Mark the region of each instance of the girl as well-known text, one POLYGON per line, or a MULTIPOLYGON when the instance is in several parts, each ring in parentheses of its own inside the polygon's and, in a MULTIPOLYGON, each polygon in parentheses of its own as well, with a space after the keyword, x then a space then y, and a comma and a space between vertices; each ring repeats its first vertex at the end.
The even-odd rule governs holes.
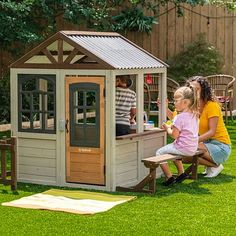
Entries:
MULTIPOLYGON (((179 87, 174 94, 174 102, 175 108, 178 113, 175 117, 172 126, 164 123, 162 127, 167 131, 168 135, 169 135, 176 140, 172 143, 167 145, 157 150, 156 155, 168 154, 174 154, 188 156, 192 156, 196 151, 198 147, 198 121, 197 114, 198 108, 197 95, 196 90, 192 87, 179 87)), ((178 171, 178 175, 176 179, 173 177, 168 165, 168 163, 163 163, 160 165, 166 177, 166 180, 163 184, 166 186, 170 185, 176 182, 182 182, 186 176, 184 172, 183 164, 181 160, 175 160, 174 163, 176 166, 178 171)))

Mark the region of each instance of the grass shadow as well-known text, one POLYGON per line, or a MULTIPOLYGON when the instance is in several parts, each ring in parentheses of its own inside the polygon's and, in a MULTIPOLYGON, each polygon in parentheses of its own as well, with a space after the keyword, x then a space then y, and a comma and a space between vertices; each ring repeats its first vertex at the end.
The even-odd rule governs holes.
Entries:
POLYGON ((180 193, 187 193, 193 195, 201 195, 212 194, 212 193, 209 189, 209 184, 212 185, 221 185, 227 183, 233 182, 233 181, 236 177, 236 176, 224 174, 222 174, 218 177, 212 178, 206 178, 202 175, 199 175, 199 176, 198 180, 194 180, 188 179, 184 180, 182 183, 174 184, 170 186, 163 186, 161 183, 165 180, 163 179, 158 179, 156 183, 156 190, 157 188, 155 195, 157 197, 164 197, 168 196, 172 194, 180 193))
MULTIPOLYGON (((119 192, 117 191, 113 192, 101 190, 87 189, 78 188, 70 187, 62 187, 56 186, 42 185, 34 184, 22 183, 18 183, 18 188, 17 186, 18 191, 28 193, 30 193, 30 195, 44 192, 45 191, 52 189, 57 189, 75 191, 83 191, 94 192, 99 193, 97 192, 113 195, 121 195, 123 196, 126 195, 139 197, 137 195, 137 192, 119 192)), ((144 192, 143 195, 145 195, 144 192)))
POLYGON ((235 178, 236 180, 236 176, 222 173, 221 172, 220 176, 219 176, 212 178, 207 178, 203 176, 205 175, 199 174, 199 180, 201 183, 205 183, 216 184, 229 183, 233 181, 235 178))
POLYGON ((15 190, 10 190, 2 189, 0 193, 1 194, 8 194, 19 195, 19 192, 15 190))
POLYGON ((17 185, 17 191, 26 192, 34 193, 38 193, 49 190, 49 189, 54 188, 55 188, 55 186, 41 185, 35 184, 31 184, 18 182, 17 185))
MULTIPOLYGON (((233 181, 236 177, 236 176, 225 174, 220 174, 220 176, 213 178, 205 178, 200 173, 198 176, 198 180, 193 181, 195 180, 187 179, 180 183, 176 184, 167 187, 160 184, 165 180, 162 178, 157 179, 156 184, 156 194, 152 194, 139 192, 114 192, 100 191, 106 193, 117 195, 127 195, 136 196, 140 198, 144 196, 163 197, 166 197, 172 194, 181 193, 179 192, 186 193, 193 195, 202 195, 211 194, 209 189, 209 185, 221 185, 225 183, 229 183, 233 181)), ((84 189, 79 189, 64 187, 53 186, 24 183, 18 182, 17 191, 13 191, 4 189, 0 192, 3 194, 8 194, 19 195, 19 192, 27 192, 31 194, 40 193, 48 190, 54 188, 59 189, 63 189, 80 190, 87 191, 84 189)))

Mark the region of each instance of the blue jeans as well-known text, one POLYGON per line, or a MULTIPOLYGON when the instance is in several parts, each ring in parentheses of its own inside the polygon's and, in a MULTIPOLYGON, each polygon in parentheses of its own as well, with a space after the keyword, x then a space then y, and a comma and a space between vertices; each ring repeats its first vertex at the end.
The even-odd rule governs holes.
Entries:
POLYGON ((213 161, 218 165, 226 161, 229 157, 231 153, 231 146, 224 143, 220 142, 216 140, 208 140, 204 142, 204 143, 213 161))

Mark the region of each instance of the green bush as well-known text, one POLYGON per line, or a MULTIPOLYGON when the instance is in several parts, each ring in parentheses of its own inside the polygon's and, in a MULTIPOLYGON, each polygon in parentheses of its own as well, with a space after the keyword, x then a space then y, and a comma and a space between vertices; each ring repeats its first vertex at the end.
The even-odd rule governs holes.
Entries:
POLYGON ((191 76, 200 75, 204 76, 212 74, 216 74, 220 73, 223 65, 223 57, 215 47, 207 42, 205 34, 198 34, 196 40, 186 46, 185 49, 175 56, 167 61, 170 67, 168 69, 168 77, 172 78, 181 83, 191 76))

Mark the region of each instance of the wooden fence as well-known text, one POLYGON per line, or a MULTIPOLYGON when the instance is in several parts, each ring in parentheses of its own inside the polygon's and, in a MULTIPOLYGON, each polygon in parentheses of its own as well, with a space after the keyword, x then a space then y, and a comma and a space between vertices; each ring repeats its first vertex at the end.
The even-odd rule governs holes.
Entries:
POLYGON ((0 140, 0 158, 1 168, 0 183, 6 185, 11 185, 11 189, 14 190, 16 190, 17 186, 17 173, 16 168, 17 170, 16 163, 16 139, 17 138, 13 137, 12 138, 0 140), (8 163, 7 158, 8 160, 8 155, 6 154, 9 154, 11 163, 10 164, 10 171, 8 171, 7 165, 8 163), (11 176, 10 177, 10 178, 7 177, 11 176))
MULTIPOLYGON (((162 60, 165 61, 178 53, 186 47, 186 45, 194 41, 199 33, 206 33, 207 41, 217 48, 224 58, 223 73, 235 76, 236 78, 236 11, 232 12, 229 12, 225 9, 221 7, 207 6, 201 6, 191 7, 187 4, 183 5, 184 15, 183 17, 178 17, 176 8, 175 8, 172 3, 161 9, 158 24, 154 25, 152 33, 148 35, 145 33, 128 33, 126 37, 162 60)), ((236 108, 236 96, 234 96, 234 108, 236 108)), ((233 88, 236 95, 236 83, 233 88)))

